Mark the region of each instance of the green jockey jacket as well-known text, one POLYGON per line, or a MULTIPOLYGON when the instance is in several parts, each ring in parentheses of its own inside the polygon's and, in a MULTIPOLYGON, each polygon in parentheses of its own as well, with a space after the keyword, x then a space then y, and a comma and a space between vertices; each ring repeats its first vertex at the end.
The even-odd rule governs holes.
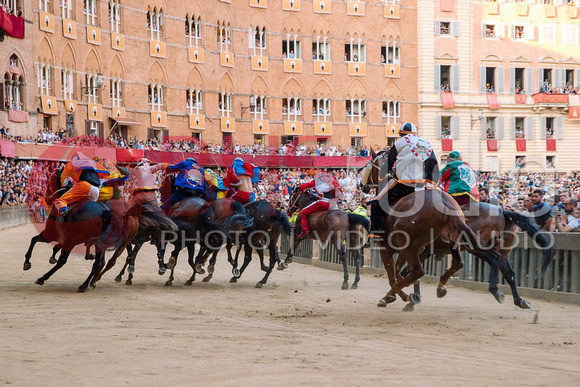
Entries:
POLYGON ((442 184, 444 190, 453 196, 466 195, 470 196, 472 199, 478 201, 479 199, 477 184, 477 180, 474 172, 468 164, 459 160, 455 160, 448 163, 441 172, 440 184, 442 184))

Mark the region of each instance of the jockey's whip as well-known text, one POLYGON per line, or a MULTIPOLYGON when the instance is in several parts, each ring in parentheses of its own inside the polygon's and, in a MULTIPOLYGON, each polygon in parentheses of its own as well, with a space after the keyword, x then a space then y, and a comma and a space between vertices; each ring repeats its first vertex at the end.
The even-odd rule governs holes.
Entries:
POLYGON ((220 166, 217 162, 217 161, 213 155, 213 153, 209 152, 211 153, 209 153, 212 158, 213 159, 221 174, 223 175, 223 171, 220 166))

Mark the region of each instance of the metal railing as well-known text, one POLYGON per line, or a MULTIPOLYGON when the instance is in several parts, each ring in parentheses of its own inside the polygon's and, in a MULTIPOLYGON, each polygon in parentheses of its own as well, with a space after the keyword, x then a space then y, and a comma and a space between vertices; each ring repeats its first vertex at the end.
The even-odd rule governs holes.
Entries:
MULTIPOLYGON (((311 259, 313 255, 313 242, 311 239, 307 239, 300 242, 296 248, 294 252, 294 257, 302 258, 307 259, 311 259)), ((279 250, 280 254, 286 255, 289 250, 292 246, 291 245, 290 236, 284 234, 280 235, 280 246, 279 250)))

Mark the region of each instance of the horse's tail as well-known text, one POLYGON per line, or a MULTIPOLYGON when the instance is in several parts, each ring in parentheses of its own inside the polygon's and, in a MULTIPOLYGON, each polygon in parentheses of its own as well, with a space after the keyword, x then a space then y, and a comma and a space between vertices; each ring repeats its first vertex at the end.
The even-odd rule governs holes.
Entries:
POLYGON ((462 234, 467 238, 468 245, 471 251, 477 254, 481 258, 487 261, 491 265, 498 266, 501 258, 499 254, 493 251, 490 246, 482 242, 478 241, 476 236, 472 229, 466 224, 464 216, 460 206, 453 199, 448 200, 443 196, 443 204, 454 213, 445 215, 446 221, 443 230, 442 235, 452 241, 457 242, 462 234))
MULTIPOLYGON (((200 215, 201 225, 203 228, 203 232, 206 233, 211 231, 215 232, 219 232, 224 238, 230 241, 232 240, 226 228, 215 220, 215 214, 213 209, 211 206, 203 210, 200 215)), ((246 215, 240 214, 244 217, 246 215)), ((236 213, 232 218, 237 215, 236 213)))
POLYGON ((554 250, 551 242, 545 234, 541 233, 539 228, 533 220, 532 218, 511 211, 503 210, 505 221, 506 219, 506 229, 511 229, 515 223, 522 231, 527 233, 534 242, 542 248, 542 253, 543 257, 542 262, 542 274, 547 269, 554 254, 554 250))
POLYGON ((285 234, 290 235, 292 232, 292 226, 289 221, 287 214, 284 211, 278 210, 276 215, 273 217, 275 221, 281 225, 282 229, 285 234))
POLYGON ((101 216, 101 233, 98 241, 97 246, 103 243, 105 240, 109 232, 112 220, 112 210, 108 209, 102 213, 101 216))
MULTIPOLYGON (((146 205, 142 207, 139 219, 139 227, 144 229, 162 231, 172 231, 176 232, 178 229, 177 225, 168 217, 161 212, 150 207, 146 205)), ((138 207, 135 205, 127 211, 138 211, 138 207)))
POLYGON ((370 232, 370 221, 366 218, 360 215, 352 213, 348 213, 349 230, 353 230, 356 227, 361 226, 368 232, 370 232))

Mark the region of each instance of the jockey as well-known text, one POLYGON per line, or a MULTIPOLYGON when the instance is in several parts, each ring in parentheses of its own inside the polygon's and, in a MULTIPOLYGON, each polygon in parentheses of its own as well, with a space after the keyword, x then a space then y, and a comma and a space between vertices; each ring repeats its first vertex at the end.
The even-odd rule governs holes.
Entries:
POLYGON ((398 179, 393 178, 388 182, 386 187, 378 194, 376 199, 372 202, 371 221, 371 225, 373 229, 379 224, 383 211, 387 211, 396 202, 400 199, 414 192, 418 189, 424 189, 427 183, 436 187, 435 181, 439 175, 437 159, 430 144, 424 139, 417 135, 417 127, 413 124, 408 122, 401 125, 399 132, 401 137, 393 145, 388 152, 387 161, 387 171, 390 172, 396 164, 396 170, 398 179), (386 193, 387 201, 379 200, 386 193))
POLYGON ((117 166, 114 162, 109 159, 104 159, 98 156, 93 158, 96 161, 102 164, 109 172, 109 176, 106 183, 100 189, 98 201, 101 202, 106 202, 112 199, 120 199, 121 193, 119 186, 123 185, 129 175, 129 171, 125 168, 117 166))
POLYGON ((175 182, 176 189, 169 199, 164 202, 161 207, 165 214, 168 214, 172 206, 186 198, 191 197, 202 197, 205 190, 205 171, 197 162, 194 158, 188 158, 188 159, 174 165, 166 167, 168 172, 178 172, 175 182))
POLYGON ((477 182, 475 174, 468 164, 462 161, 462 155, 457 151, 453 151, 448 156, 449 162, 443 169, 441 172, 441 177, 439 181, 439 185, 443 185, 443 189, 447 192, 457 201, 459 205, 465 205, 470 203, 470 199, 477 201, 479 200, 477 182))
POLYGON ((255 200, 256 196, 252 184, 258 182, 260 179, 260 172, 258 167, 250 163, 244 161, 238 157, 233 162, 231 167, 228 172, 224 181, 224 186, 229 189, 236 187, 237 191, 233 194, 232 199, 243 204, 246 204, 255 200))
POLYGON ((150 166, 151 162, 146 158, 142 158, 138 163, 137 167, 133 168, 131 172, 131 188, 132 196, 130 202, 131 205, 138 203, 142 205, 149 204, 156 207, 157 205, 157 200, 155 193, 159 188, 154 175, 156 173, 167 168, 167 164, 158 164, 154 166, 150 166))
POLYGON ((332 173, 319 171, 317 172, 311 169, 308 174, 315 178, 308 183, 305 183, 300 186, 300 190, 303 191, 314 188, 319 197, 319 199, 301 210, 300 214, 301 220, 301 233, 298 238, 306 237, 309 234, 308 221, 309 216, 314 212, 319 211, 334 210, 338 208, 337 203, 342 193, 341 184, 332 173))
POLYGON ((218 174, 213 171, 209 169, 205 169, 205 179, 206 185, 205 196, 208 201, 212 201, 226 197, 227 189, 224 185, 223 180, 218 174))
POLYGON ((61 175, 61 186, 73 184, 71 189, 59 198, 54 201, 54 205, 63 216, 67 214, 69 210, 67 205, 87 199, 93 201, 97 201, 100 188, 103 182, 110 175, 104 166, 89 158, 80 152, 76 152, 73 156, 70 162, 67 163, 61 175))

